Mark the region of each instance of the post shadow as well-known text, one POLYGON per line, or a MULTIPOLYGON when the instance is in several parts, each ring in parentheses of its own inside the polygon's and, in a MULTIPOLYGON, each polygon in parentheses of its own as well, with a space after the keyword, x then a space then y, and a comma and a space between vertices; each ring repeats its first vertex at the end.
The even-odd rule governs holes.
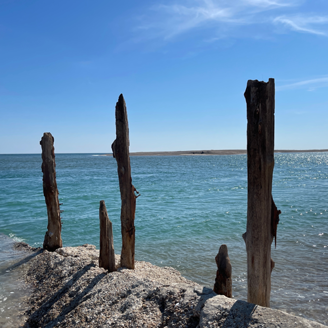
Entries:
POLYGON ((82 303, 89 299, 92 296, 87 294, 99 283, 99 282, 105 275, 106 277, 106 273, 102 273, 93 278, 89 285, 79 294, 66 306, 58 316, 57 318, 48 323, 45 327, 46 328, 50 328, 55 326, 62 322, 65 318, 68 313, 69 313, 82 303))
POLYGON ((257 323, 258 323, 258 319, 253 319, 252 316, 255 311, 257 307, 257 305, 243 301, 239 300, 237 300, 233 305, 230 310, 228 315, 222 326, 222 328, 227 328, 234 327, 233 323, 234 324, 236 325, 236 316, 243 319, 242 320, 238 322, 238 327, 242 328, 246 328, 247 327, 251 324, 252 326, 257 323))
POLYGON ((86 273, 91 267, 95 267, 95 264, 91 263, 90 263, 79 271, 75 273, 69 281, 58 291, 45 303, 38 308, 34 313, 30 315, 24 326, 25 328, 37 326, 42 319, 48 312, 55 303, 59 300, 68 292, 69 292, 70 287, 86 273))
POLYGON ((40 254, 43 252, 43 249, 39 249, 39 250, 30 255, 26 257, 25 257, 16 263, 0 271, 0 275, 2 275, 6 273, 6 271, 11 271, 24 264, 30 261, 31 259, 40 254))

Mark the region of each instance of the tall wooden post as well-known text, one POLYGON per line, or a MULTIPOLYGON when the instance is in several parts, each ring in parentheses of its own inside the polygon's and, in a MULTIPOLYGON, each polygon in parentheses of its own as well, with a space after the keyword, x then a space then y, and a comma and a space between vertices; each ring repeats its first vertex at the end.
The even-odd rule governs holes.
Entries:
POLYGON ((102 199, 100 202, 99 214, 100 224, 100 250, 99 263, 99 267, 102 267, 110 272, 115 271, 115 255, 114 250, 113 235, 112 222, 109 220, 105 203, 102 199))
POLYGON ((270 307, 271 277, 271 255, 272 231, 271 226, 272 208, 272 200, 271 196, 272 186, 272 180, 274 164, 274 122, 275 100, 274 79, 269 79, 268 83, 249 80, 244 94, 247 104, 247 155, 248 177, 248 197, 247 220, 247 230, 245 235, 243 236, 246 242, 247 258, 248 302, 267 307, 270 307))
POLYGON ((46 234, 44 239, 43 248, 49 251, 53 251, 58 248, 62 248, 61 229, 60 206, 59 204, 58 193, 56 178, 54 146, 54 139, 51 133, 44 133, 44 134, 40 142, 42 149, 42 159, 43 185, 43 190, 47 207, 48 221, 48 225, 46 234))
POLYGON ((136 201, 135 188, 132 184, 131 170, 129 152, 129 132, 127 114, 126 104, 122 94, 121 94, 116 105, 115 115, 116 119, 116 139, 112 145, 113 157, 116 158, 118 169, 118 174, 121 197, 121 225, 122 241, 121 262, 121 266, 130 269, 134 269, 135 265, 134 263, 135 251, 135 228, 134 224, 136 205, 136 201))

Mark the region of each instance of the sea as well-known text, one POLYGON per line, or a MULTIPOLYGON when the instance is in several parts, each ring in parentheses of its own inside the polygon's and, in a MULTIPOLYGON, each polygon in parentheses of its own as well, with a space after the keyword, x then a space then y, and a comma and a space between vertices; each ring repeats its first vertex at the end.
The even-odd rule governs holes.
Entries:
MULTIPOLYGON (((246 250, 242 235, 246 230, 247 212, 247 155, 201 155, 196 156, 131 156, 133 186, 141 193, 137 200, 135 224, 136 230, 136 260, 151 262, 156 265, 174 267, 185 277, 213 289, 216 273, 215 259, 221 244, 227 244, 232 268, 233 298, 247 300, 247 266, 246 250)), ((277 245, 272 244, 272 259, 276 262, 272 274, 271 307, 328 325, 328 153, 301 153, 276 153, 272 192, 274 201, 281 212, 277 235, 277 245)), ((42 247, 44 236, 47 229, 47 212, 43 192, 40 154, 0 155, 0 317, 7 318, 14 316, 12 308, 21 295, 21 288, 14 285, 19 266, 13 266, 18 256, 8 245, 15 241, 23 241, 34 247, 42 247)), ((121 247, 120 209, 121 203, 115 158, 101 154, 56 154, 57 182, 62 213, 62 238, 64 246, 75 246, 89 243, 99 248, 99 200, 105 201, 109 217, 113 224, 115 253, 119 254, 121 247)))

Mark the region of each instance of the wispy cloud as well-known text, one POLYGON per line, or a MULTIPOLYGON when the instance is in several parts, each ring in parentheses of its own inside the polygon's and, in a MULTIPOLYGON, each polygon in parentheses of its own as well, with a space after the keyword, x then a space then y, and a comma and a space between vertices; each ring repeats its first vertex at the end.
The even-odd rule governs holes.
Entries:
POLYGON ((232 1, 224 0, 176 0, 170 3, 156 5, 151 7, 152 15, 152 20, 150 14, 146 23, 140 25, 141 29, 146 30, 157 31, 157 33, 167 39, 194 29, 209 26, 219 27, 224 24, 224 29, 238 25, 247 25, 257 23, 263 20, 262 12, 269 12, 274 10, 293 6, 297 4, 299 0, 236 0, 232 1))
POLYGON ((287 84, 278 86, 276 88, 277 91, 280 91, 290 89, 294 89, 307 88, 309 92, 310 91, 314 91, 315 89, 324 87, 328 87, 328 76, 324 77, 313 79, 304 80, 287 84))
MULTIPOLYGON (((230 32, 239 27, 244 27, 259 24, 266 27, 271 27, 276 24, 298 32, 303 32, 326 36, 326 32, 324 28, 328 26, 328 16, 313 15, 309 17, 296 14, 304 0, 196 0, 167 0, 166 3, 155 5, 150 8, 151 14, 149 12, 138 27, 149 37, 156 38, 161 37, 164 41, 188 32, 207 28, 211 30, 211 35, 207 35, 206 40, 212 40, 219 39, 230 34, 230 32), (318 29, 319 24, 324 29, 318 29)), ((243 29, 239 29, 239 33, 243 33, 243 29)), ((262 29, 257 29, 260 34, 262 29)))
POLYGON ((296 0, 285 0, 287 1, 281 0, 275 0, 277 1, 271 0, 241 0, 241 5, 247 6, 251 6, 261 8, 271 8, 269 9, 280 7, 287 7, 295 5, 300 2, 296 0))
POLYGON ((316 26, 328 25, 328 16, 309 16, 300 15, 296 16, 279 16, 274 19, 274 23, 280 23, 295 31, 309 33, 318 35, 327 36, 326 30, 328 30, 327 26, 323 26, 327 29, 325 30, 319 30, 316 26))
POLYGON ((166 39, 172 38, 174 36, 214 22, 228 22, 234 18, 234 14, 231 7, 218 6, 211 0, 202 0, 200 1, 194 1, 193 6, 188 6, 179 4, 163 5, 158 5, 151 8, 154 13, 158 15, 156 21, 149 25, 151 29, 155 28, 166 39))

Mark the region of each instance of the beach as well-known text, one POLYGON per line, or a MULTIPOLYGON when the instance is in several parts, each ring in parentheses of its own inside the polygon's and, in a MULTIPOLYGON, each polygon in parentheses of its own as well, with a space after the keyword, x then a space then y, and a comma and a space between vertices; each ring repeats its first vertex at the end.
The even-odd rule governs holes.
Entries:
POLYGON ((32 248, 25 243, 14 243, 14 249, 24 255, 24 259, 18 262, 10 271, 20 270, 30 290, 30 294, 24 297, 22 301, 26 310, 20 317, 20 325, 25 328, 40 327, 140 327, 186 327, 190 328, 221 327, 229 328, 246 327, 263 327, 298 328, 307 327, 320 328, 325 326, 315 322, 267 308, 215 294, 212 290, 186 279, 175 269, 168 267, 162 268, 143 261, 137 261, 135 270, 130 270, 120 267, 120 255, 115 255, 116 271, 109 273, 98 265, 99 250, 93 245, 86 244, 81 246, 60 248, 53 252, 32 248))

